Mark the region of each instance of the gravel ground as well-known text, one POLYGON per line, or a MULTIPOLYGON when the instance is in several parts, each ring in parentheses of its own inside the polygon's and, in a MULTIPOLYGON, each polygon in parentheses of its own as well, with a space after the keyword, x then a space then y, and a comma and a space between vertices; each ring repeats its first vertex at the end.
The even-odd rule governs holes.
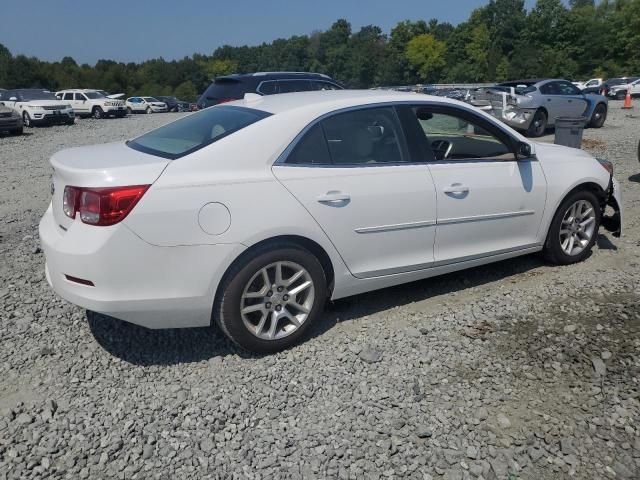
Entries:
POLYGON ((280 354, 257 358, 235 349, 214 329, 150 331, 79 309, 56 297, 45 282, 36 226, 49 201, 49 169, 47 158, 60 148, 124 139, 176 118, 173 114, 137 116, 120 120, 79 120, 75 126, 32 129, 23 138, 0 137, 0 456, 0 478, 132 479, 273 478, 559 479, 640 478, 640 272, 638 254, 640 238, 640 166, 634 156, 640 130, 640 113, 630 116, 614 101, 605 128, 585 131, 585 148, 612 160, 623 189, 626 224, 622 239, 601 235, 591 258, 579 265, 553 268, 534 255, 332 303, 306 343, 280 354))

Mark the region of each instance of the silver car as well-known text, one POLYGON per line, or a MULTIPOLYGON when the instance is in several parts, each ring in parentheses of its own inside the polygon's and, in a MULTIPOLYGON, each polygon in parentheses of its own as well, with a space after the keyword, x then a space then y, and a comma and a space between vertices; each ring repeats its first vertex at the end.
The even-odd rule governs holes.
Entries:
POLYGON ((594 94, 583 94, 577 87, 567 80, 559 79, 548 79, 544 80, 522 80, 506 82, 500 84, 487 90, 484 95, 475 95, 470 102, 488 112, 513 128, 523 131, 527 136, 534 137, 542 136, 548 127, 554 127, 557 117, 584 117, 588 126, 595 128, 602 127, 606 119, 608 107, 608 101, 605 96, 594 94))

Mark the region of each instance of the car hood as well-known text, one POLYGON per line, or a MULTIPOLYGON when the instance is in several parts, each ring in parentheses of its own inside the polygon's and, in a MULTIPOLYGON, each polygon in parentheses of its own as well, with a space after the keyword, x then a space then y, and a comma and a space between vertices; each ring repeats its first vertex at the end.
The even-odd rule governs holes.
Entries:
POLYGON ((119 93, 117 94, 112 94, 107 96, 107 98, 112 99, 119 99, 123 98, 125 94, 123 93, 119 93))
POLYGON ((53 106, 63 108, 70 105, 68 101, 56 100, 32 100, 30 101, 16 102, 18 103, 36 106, 53 106))
POLYGON ((591 161, 595 160, 594 156, 583 150, 564 146, 546 142, 532 142, 535 146, 535 152, 542 158, 548 159, 555 162, 560 161, 574 161, 577 159, 583 159, 591 161))

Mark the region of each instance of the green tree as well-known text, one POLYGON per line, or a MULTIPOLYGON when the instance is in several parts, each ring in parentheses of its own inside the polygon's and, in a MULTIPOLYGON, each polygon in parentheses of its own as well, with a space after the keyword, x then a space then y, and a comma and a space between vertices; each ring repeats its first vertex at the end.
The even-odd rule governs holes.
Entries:
POLYGON ((195 101, 198 93, 195 87, 191 81, 185 81, 176 87, 173 93, 173 95, 179 99, 186 101, 193 102, 195 101))
POLYGON ((423 34, 415 37, 408 42, 405 54, 406 58, 411 66, 416 70, 425 83, 431 83, 438 79, 441 71, 445 65, 446 45, 444 42, 435 39, 434 35, 428 34, 423 34))

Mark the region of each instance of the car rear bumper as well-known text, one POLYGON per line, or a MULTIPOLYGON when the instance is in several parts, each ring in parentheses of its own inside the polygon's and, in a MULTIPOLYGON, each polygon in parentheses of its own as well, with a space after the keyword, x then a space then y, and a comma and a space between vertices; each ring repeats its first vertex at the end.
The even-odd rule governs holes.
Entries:
POLYGON ((210 325, 212 307, 217 286, 229 265, 246 248, 239 244, 160 247, 152 245, 142 240, 123 224, 106 227, 94 227, 84 224, 79 220, 74 221, 66 231, 57 225, 50 205, 39 225, 41 243, 46 259, 45 271, 47 280, 57 294, 68 301, 81 307, 149 328, 177 328, 210 325), (81 284, 79 280, 90 281, 93 285, 81 284))

